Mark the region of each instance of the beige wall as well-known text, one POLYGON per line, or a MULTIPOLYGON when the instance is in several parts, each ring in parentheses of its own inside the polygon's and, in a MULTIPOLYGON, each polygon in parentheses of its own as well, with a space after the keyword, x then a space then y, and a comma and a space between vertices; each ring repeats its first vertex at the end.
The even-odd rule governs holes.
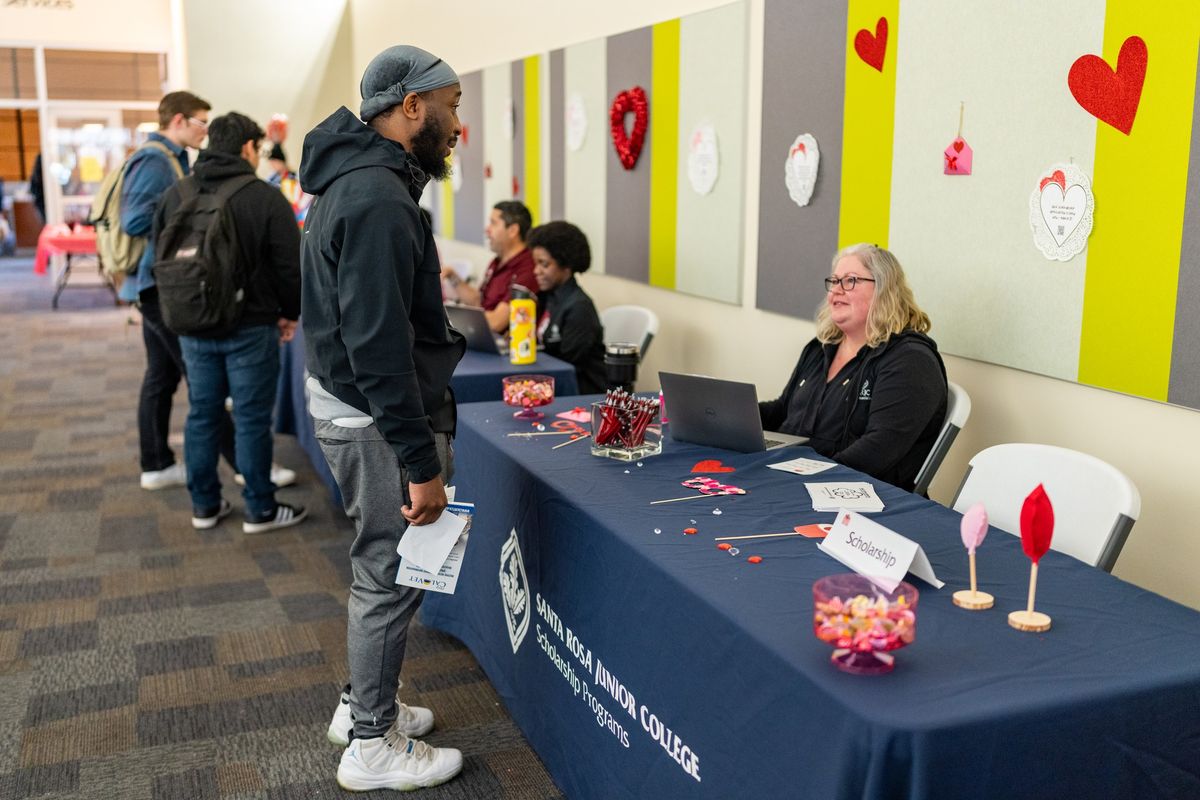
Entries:
POLYGON ((351 31, 345 0, 183 0, 189 88, 213 104, 213 115, 234 111, 244 113, 265 126, 273 113, 286 113, 289 118, 289 134, 284 146, 292 169, 299 165, 304 134, 338 107, 355 101, 351 31))
POLYGON ((163 52, 169 48, 172 38, 170 0, 73 0, 71 9, 8 5, 0 6, 0 41, 82 49, 126 50, 163 52))

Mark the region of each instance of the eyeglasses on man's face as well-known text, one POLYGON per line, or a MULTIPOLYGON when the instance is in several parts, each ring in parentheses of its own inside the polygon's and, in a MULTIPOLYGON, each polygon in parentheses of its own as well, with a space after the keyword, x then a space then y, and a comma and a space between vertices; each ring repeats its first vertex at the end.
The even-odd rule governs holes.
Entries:
POLYGON ((192 123, 202 130, 208 130, 208 122, 205 120, 190 116, 186 116, 186 120, 192 123))
POLYGON ((832 292, 835 286, 840 287, 843 291, 848 292, 852 291, 859 282, 875 282, 875 279, 852 275, 848 275, 840 278, 828 277, 824 279, 824 285, 828 293, 832 292))

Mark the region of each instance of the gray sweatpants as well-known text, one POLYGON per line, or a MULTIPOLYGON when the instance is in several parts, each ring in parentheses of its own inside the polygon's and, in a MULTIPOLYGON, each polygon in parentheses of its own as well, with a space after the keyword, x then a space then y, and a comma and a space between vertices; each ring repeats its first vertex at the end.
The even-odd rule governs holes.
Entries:
MULTIPOLYGON (((356 536, 350 551, 353 578, 348 605, 348 655, 355 738, 381 737, 391 726, 396 716, 395 698, 406 645, 408 626, 423 597, 423 590, 395 584, 400 558, 395 548, 407 525, 400 508, 408 501, 408 475, 395 453, 374 424, 361 428, 345 428, 324 420, 315 420, 315 434, 343 497, 345 511, 355 524, 356 536)), ((448 434, 435 434, 443 481, 448 484, 453 472, 453 453, 448 434)))

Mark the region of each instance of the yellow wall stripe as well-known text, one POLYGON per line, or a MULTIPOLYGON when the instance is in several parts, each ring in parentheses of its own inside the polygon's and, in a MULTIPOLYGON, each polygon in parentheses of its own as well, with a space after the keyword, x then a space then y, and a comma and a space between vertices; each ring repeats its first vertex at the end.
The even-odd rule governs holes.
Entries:
POLYGON ((1135 34, 1147 43, 1147 68, 1142 94, 1131 133, 1127 136, 1104 122, 1097 122, 1093 189, 1096 197, 1095 226, 1088 245, 1078 381, 1165 402, 1168 392, 1192 124, 1200 14, 1191 13, 1148 13, 1141 0, 1107 0, 1102 57, 1114 67, 1123 41, 1135 34))
MULTIPOLYGON (((896 56, 899 39, 899 0, 848 0, 848 14, 843 125, 840 221, 838 241, 840 247, 862 241, 887 247, 889 228, 896 84, 896 56), (857 31, 864 29, 874 36, 879 17, 887 18, 887 44, 881 72, 861 60, 855 49, 857 31)), ((806 80, 817 80, 816 76, 807 76, 806 80)))
POLYGON ((524 174, 522 187, 526 205, 530 211, 535 226, 541 221, 541 173, 540 56, 535 55, 524 59, 524 174))
POLYGON ((437 189, 439 194, 440 208, 440 235, 446 239, 455 239, 455 212, 454 193, 450 180, 438 182, 437 189))
POLYGON ((675 289, 676 277, 677 185, 679 124, 680 19, 675 19, 652 26, 652 53, 650 118, 648 128, 650 135, 650 221, 649 284, 662 288, 675 289))

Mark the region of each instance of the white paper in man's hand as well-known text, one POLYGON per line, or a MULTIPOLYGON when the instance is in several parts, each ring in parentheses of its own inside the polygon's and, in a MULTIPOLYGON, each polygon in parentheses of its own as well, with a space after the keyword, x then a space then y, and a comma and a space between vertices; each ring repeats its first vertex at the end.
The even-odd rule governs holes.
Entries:
POLYGON ((397 551, 404 559, 429 572, 436 574, 445 561, 468 521, 448 511, 443 511, 436 522, 426 525, 409 525, 398 543, 397 551))

